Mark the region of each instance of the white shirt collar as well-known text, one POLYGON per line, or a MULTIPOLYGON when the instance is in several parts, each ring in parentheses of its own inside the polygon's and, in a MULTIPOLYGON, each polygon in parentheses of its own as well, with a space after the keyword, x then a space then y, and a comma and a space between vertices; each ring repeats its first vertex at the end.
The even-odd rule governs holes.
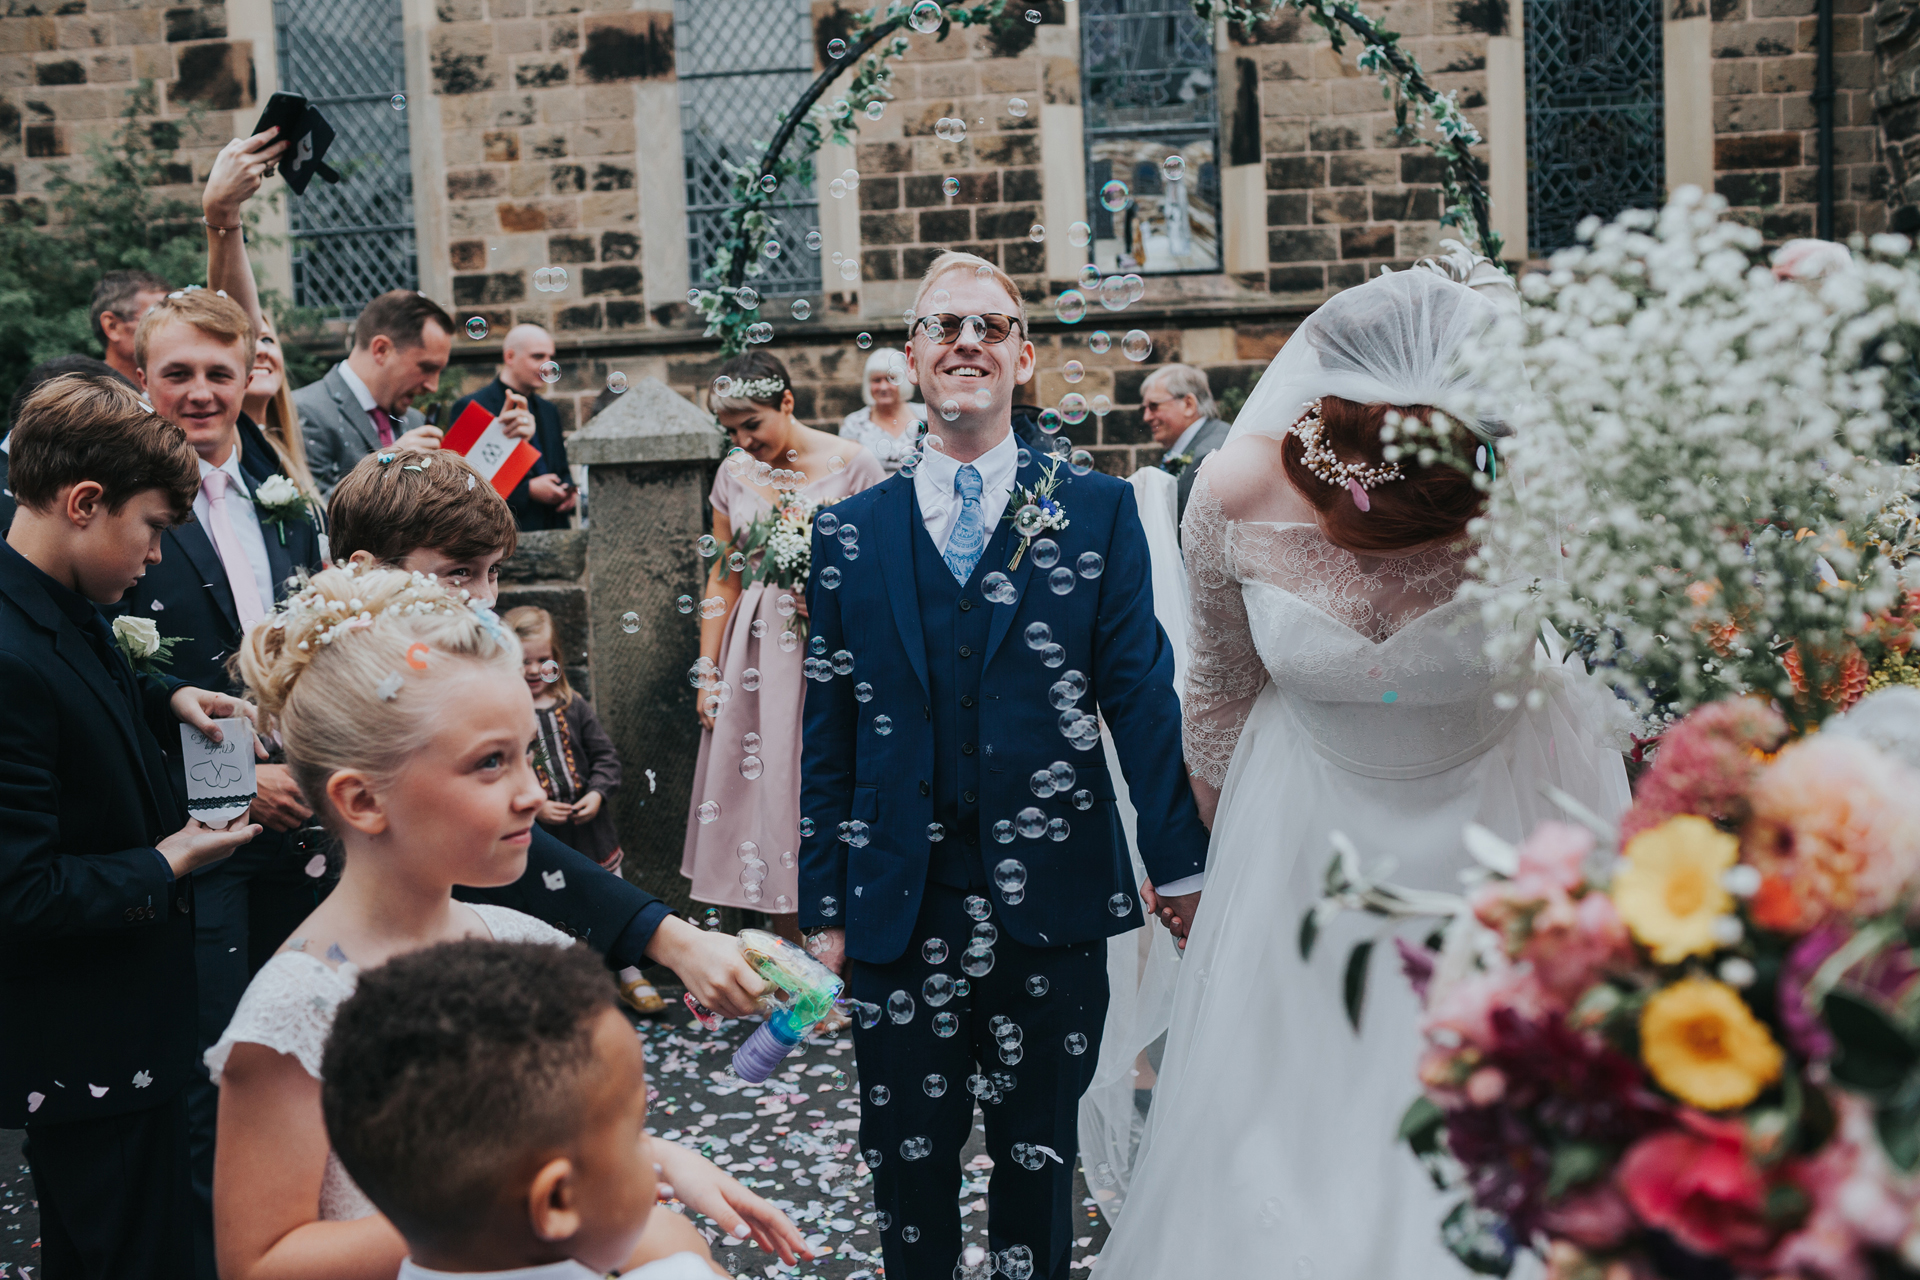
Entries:
POLYGON ((242 497, 250 497, 250 489, 243 476, 239 465, 240 447, 237 438, 224 463, 217 468, 206 462, 204 458, 197 458, 199 474, 203 482, 207 476, 216 470, 223 472, 228 478, 228 489, 242 497))
POLYGON ((1019 440, 1010 429, 1005 438, 968 464, 963 464, 942 451, 930 449, 925 451, 915 478, 924 477, 928 483, 947 495, 953 495, 956 475, 962 465, 972 465, 982 478, 983 495, 1000 490, 1011 490, 1018 468, 1019 440))
POLYGON ((1177 456, 1186 452, 1194 439, 1202 428, 1209 420, 1207 416, 1201 415, 1185 429, 1168 452, 1168 456, 1177 456))
POLYGON ((366 385, 352 369, 347 361, 343 360, 336 367, 342 379, 353 393, 363 411, 370 412, 378 406, 378 402, 366 385))

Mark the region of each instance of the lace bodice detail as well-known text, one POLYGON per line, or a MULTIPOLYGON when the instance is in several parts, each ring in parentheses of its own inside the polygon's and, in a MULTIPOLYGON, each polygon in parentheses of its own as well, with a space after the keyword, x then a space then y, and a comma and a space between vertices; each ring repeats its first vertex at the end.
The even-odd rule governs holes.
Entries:
MULTIPOLYGON (((233 1047, 239 1043, 255 1043, 296 1058, 309 1074, 319 1080, 322 1052, 338 1007, 356 989, 358 968, 347 962, 336 967, 307 952, 289 950, 274 955, 250 982, 232 1020, 218 1042, 206 1051, 205 1061, 214 1084, 218 1084, 233 1047)), ((572 938, 542 921, 507 908, 486 904, 469 904, 496 940, 571 945, 572 938)), ((348 1220, 371 1215, 377 1210, 350 1178, 330 1149, 320 1194, 320 1220, 348 1220)))
POLYGON ((1456 598, 1468 572, 1466 544, 1428 548, 1405 556, 1361 556, 1330 543, 1314 525, 1230 519, 1203 471, 1197 479, 1184 519, 1182 538, 1189 582, 1191 647, 1185 697, 1184 747, 1190 770, 1212 786, 1221 786, 1254 700, 1272 683, 1325 755, 1348 767, 1382 776, 1416 776, 1482 741, 1509 709, 1493 687, 1496 674, 1481 652, 1482 635, 1473 609, 1456 598))

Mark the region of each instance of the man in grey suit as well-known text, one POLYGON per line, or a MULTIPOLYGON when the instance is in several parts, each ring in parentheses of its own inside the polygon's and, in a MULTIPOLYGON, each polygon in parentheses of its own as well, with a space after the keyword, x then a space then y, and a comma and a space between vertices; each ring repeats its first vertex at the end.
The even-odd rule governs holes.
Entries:
POLYGON ((1166 450, 1160 465, 1178 477, 1177 513, 1182 519, 1201 459, 1225 443, 1231 424, 1215 416, 1216 409, 1205 372, 1192 366, 1178 363, 1160 367, 1143 382, 1141 391, 1143 415, 1155 441, 1166 450))
POLYGON ((411 407, 416 396, 435 391, 450 356, 455 322, 440 306, 416 291, 394 290, 376 297, 355 320, 352 352, 318 381, 294 391, 292 398, 303 430, 309 467, 324 496, 366 455, 385 446, 436 448, 444 433, 437 427, 425 425, 423 415, 411 407))

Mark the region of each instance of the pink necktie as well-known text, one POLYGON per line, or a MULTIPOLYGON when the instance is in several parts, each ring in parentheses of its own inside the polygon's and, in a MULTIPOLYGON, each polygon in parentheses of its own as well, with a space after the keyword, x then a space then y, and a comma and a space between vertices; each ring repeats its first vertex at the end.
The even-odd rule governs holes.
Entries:
POLYGON ((394 439, 394 434, 391 418, 383 408, 376 406, 368 410, 376 426, 379 444, 383 447, 392 445, 394 439))
POLYGON ((243 630, 260 620, 265 613, 251 565, 231 522, 227 505, 228 475, 216 469, 203 477, 202 488, 209 507, 209 529, 215 549, 225 569, 239 620, 243 630))

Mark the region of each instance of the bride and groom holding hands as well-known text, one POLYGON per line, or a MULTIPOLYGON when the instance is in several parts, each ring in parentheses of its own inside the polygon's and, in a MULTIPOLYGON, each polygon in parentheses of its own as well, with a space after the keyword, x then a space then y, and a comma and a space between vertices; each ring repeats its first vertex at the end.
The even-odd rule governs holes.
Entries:
MULTIPOLYGON (((1387 412, 1462 402, 1458 354, 1494 321, 1498 289, 1464 263, 1388 274, 1334 297, 1295 332, 1242 410, 1228 443, 1199 469, 1183 524, 1186 619, 1151 584, 1183 559, 1160 512, 1143 524, 1133 485, 1029 453, 1009 428, 1013 395, 1035 367, 1018 288, 990 263, 955 252, 933 262, 915 299, 907 372, 944 419, 918 467, 836 504, 833 516, 869 535, 849 548, 816 527, 809 601, 813 635, 854 660, 851 676, 809 684, 804 715, 799 912, 811 948, 884 1016, 853 1034, 863 1090, 860 1147, 871 1171, 889 1277, 1067 1277, 1078 1220, 1072 1200, 1080 1100, 1093 1078, 1110 1005, 1108 942, 1156 916, 1182 940, 1157 1087, 1115 1229, 1097 1266, 1102 1280, 1156 1280, 1198 1267, 1212 1274, 1393 1278, 1449 1274, 1435 1229, 1437 1194, 1390 1130, 1412 1087, 1419 1040, 1412 994, 1381 982, 1358 1036, 1344 1020, 1332 945, 1303 962, 1293 945, 1298 918, 1317 897, 1331 830, 1345 830, 1364 851, 1397 856, 1400 882, 1450 890, 1467 860, 1459 831, 1473 821, 1514 839, 1550 812, 1541 787, 1551 783, 1606 815, 1626 805, 1624 768, 1563 672, 1493 669, 1478 605, 1457 598, 1483 493, 1458 470, 1385 462, 1378 437, 1387 412), (976 1097, 985 1115, 990 1260, 962 1255, 957 1193, 976 1097), (1183 691, 1155 604, 1188 637, 1183 691)), ((1491 444, 1498 422, 1463 427, 1491 444)))

